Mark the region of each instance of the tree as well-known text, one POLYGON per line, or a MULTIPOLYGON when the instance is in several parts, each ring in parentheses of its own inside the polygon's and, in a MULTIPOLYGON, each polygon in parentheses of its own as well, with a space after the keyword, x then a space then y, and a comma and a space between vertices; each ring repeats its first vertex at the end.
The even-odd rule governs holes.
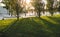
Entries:
POLYGON ((35 10, 37 13, 38 17, 40 17, 42 15, 40 14, 43 8, 43 5, 42 0, 33 0, 32 4, 35 9, 35 10))
POLYGON ((53 15, 53 8, 54 0, 47 0, 47 6, 48 10, 51 14, 52 17, 53 15))
MULTIPOLYGON (((7 0, 3 0, 2 3, 3 3, 7 6, 2 7, 5 8, 8 10, 9 10, 9 2, 7 0), (7 5, 7 3, 8 3, 8 4, 7 5)), ((10 13, 9 14, 10 16, 10 13)))
POLYGON ((15 0, 11 1, 13 0, 4 0, 3 3, 6 4, 6 9, 7 7, 10 12, 11 10, 13 14, 13 12, 16 13, 17 17, 17 20, 19 20, 19 13, 22 12, 23 8, 22 8, 20 3, 18 3, 22 1, 15 0))
POLYGON ((58 7, 57 9, 60 13, 60 0, 58 2, 58 7))
POLYGON ((19 20, 19 12, 20 14, 23 10, 23 9, 17 2, 16 4, 16 8, 17 20, 19 20))

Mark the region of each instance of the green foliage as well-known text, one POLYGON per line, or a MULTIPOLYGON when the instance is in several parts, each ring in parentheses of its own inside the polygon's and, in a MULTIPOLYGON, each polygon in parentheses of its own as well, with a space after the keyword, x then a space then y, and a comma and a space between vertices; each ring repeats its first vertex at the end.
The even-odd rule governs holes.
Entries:
POLYGON ((35 11, 36 11, 38 16, 40 17, 40 12, 41 12, 43 8, 43 4, 41 0, 33 0, 32 4, 35 9, 35 11))
POLYGON ((60 11, 60 1, 58 1, 58 6, 59 4, 58 8, 59 13, 60 11))
POLYGON ((21 8, 21 3, 18 3, 22 1, 15 0, 11 1, 13 0, 4 0, 3 3, 7 6, 5 8, 9 10, 9 14, 10 12, 12 16, 13 15, 16 14, 19 19, 19 15, 23 10, 22 6, 21 8))
POLYGON ((52 14, 50 15, 53 15, 53 8, 54 0, 47 0, 48 3, 47 4, 48 11, 52 14))
POLYGON ((33 6, 34 6, 36 10, 40 12, 40 7, 41 9, 42 4, 39 3, 41 3, 40 0, 34 0, 33 2, 33 6))

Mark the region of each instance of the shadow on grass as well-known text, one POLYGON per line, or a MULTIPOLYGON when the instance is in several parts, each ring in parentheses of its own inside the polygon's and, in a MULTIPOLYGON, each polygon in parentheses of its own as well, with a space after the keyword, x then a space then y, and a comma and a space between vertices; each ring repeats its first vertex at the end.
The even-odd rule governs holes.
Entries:
MULTIPOLYGON (((45 24, 46 26, 47 24, 48 29, 49 29, 53 32, 53 36, 56 37, 60 37, 60 25, 58 24, 51 23, 51 22, 45 19, 41 18, 40 18, 45 24)), ((58 21, 53 20, 55 19, 49 18, 50 19, 56 22, 58 21)), ((58 20, 57 18, 56 20, 58 20)))
POLYGON ((55 21, 60 24, 60 17, 47 17, 55 21))
MULTIPOLYGON (((57 27, 57 26, 49 21, 46 20, 42 18, 24 18, 14 23, 10 26, 9 27, 5 32, 8 33, 8 37, 59 37, 59 35, 60 33, 56 33, 58 32, 57 27)), ((60 31, 59 30, 59 32, 60 32, 60 31)))
POLYGON ((43 29, 45 29, 41 24, 36 22, 36 21, 31 18, 25 18, 27 19, 23 19, 19 21, 13 25, 9 27, 9 29, 5 32, 7 32, 9 37, 49 37, 53 36, 52 35, 53 34, 47 31, 43 29), (51 35, 51 36, 50 36, 50 35, 51 35))
POLYGON ((16 19, 14 20, 10 23, 9 24, 9 25, 4 28, 5 29, 0 30, 0 37, 8 37, 7 33, 4 31, 7 31, 11 26, 15 26, 13 25, 18 21, 16 19))
POLYGON ((8 37, 6 33, 4 32, 0 32, 0 37, 8 37))

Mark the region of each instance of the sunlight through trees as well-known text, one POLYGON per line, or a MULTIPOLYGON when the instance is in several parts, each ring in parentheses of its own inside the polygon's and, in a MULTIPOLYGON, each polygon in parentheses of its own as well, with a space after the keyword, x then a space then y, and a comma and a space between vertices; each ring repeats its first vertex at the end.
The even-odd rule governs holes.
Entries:
POLYGON ((9 10, 9 14, 12 16, 12 15, 15 15, 16 16, 17 14, 16 14, 16 11, 18 9, 18 13, 20 15, 20 13, 25 13, 25 16, 27 16, 26 14, 32 12, 32 13, 35 12, 36 16, 39 16, 40 17, 42 14, 45 15, 46 12, 46 15, 48 15, 48 13, 49 13, 51 16, 55 15, 57 12, 60 12, 60 3, 59 0, 14 0, 12 1, 12 0, 5 0, 3 2, 6 5, 6 9, 8 9, 9 10), (16 3, 18 3, 18 5, 16 10, 16 3), (49 12, 47 13, 47 12, 49 12), (41 13, 43 13, 41 14, 41 13), (19 6, 19 7, 18 7, 19 6))

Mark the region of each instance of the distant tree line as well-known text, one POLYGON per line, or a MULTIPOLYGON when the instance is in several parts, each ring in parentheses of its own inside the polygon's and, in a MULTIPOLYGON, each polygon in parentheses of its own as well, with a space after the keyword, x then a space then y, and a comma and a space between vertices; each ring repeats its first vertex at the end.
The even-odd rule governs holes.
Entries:
MULTIPOLYGON (((37 16, 40 17, 41 15, 41 10, 44 14, 45 11, 49 11, 51 15, 52 17, 55 11, 56 13, 57 11, 60 12, 60 0, 59 1, 57 0, 46 0, 47 2, 47 4, 43 3, 42 0, 32 0, 32 2, 31 3, 34 8, 34 9, 37 13, 37 16), (44 8, 45 6, 45 4, 47 8, 46 9, 44 8)), ((27 12, 29 10, 26 10, 24 11, 25 7, 21 5, 24 3, 24 2, 21 4, 22 1, 20 0, 3 0, 3 3, 7 6, 5 7, 8 11, 9 9, 9 13, 12 17, 12 15, 17 15, 17 19, 19 19, 19 15, 21 12, 27 12)))
POLYGON ((49 11, 52 17, 54 13, 54 12, 57 12, 57 11, 60 12, 60 0, 59 1, 58 0, 46 0, 46 2, 47 4, 43 3, 42 0, 33 0, 32 5, 34 6, 35 10, 40 18, 41 13, 40 15, 41 11, 43 11, 44 14, 44 11, 49 11), (46 9, 44 9, 45 6, 46 5, 47 8, 46 9), (45 4, 45 5, 44 5, 45 4))

